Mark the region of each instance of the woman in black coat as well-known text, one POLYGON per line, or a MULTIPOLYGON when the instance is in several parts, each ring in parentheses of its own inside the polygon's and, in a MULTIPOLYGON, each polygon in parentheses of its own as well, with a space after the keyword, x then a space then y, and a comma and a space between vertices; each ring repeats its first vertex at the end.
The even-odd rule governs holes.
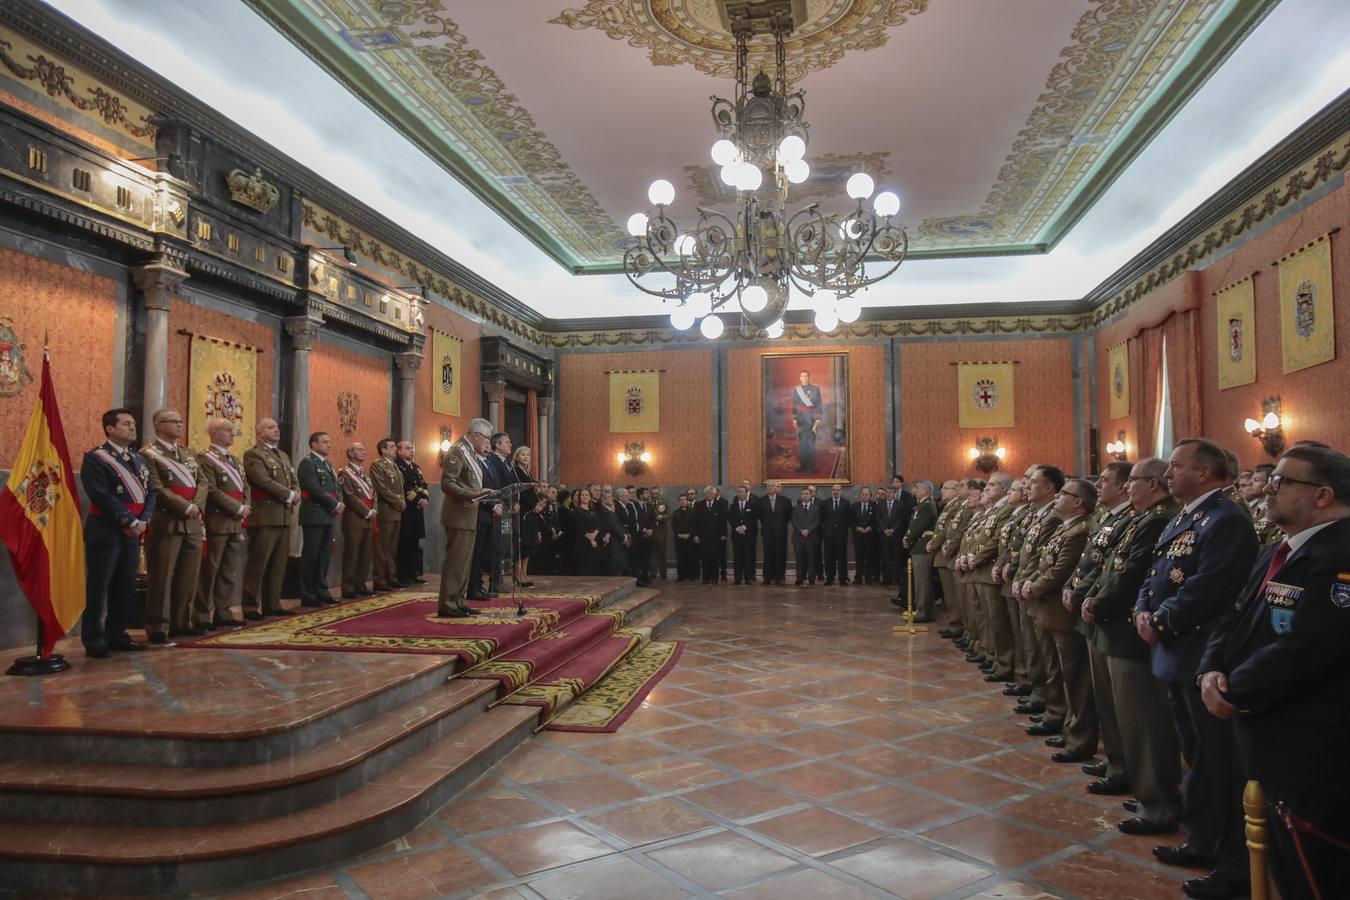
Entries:
POLYGON ((599 520, 591 508, 591 497, 588 489, 582 488, 575 495, 576 501, 570 513, 574 528, 574 562, 576 575, 590 575, 599 574, 600 549, 602 541, 599 520))
POLYGON ((517 496, 516 501, 519 506, 522 535, 518 536, 518 556, 513 574, 514 580, 519 587, 528 588, 533 587, 533 582, 528 580, 528 569, 531 556, 539 547, 538 531, 539 527, 537 509, 539 505, 539 496, 535 488, 536 483, 530 471, 532 459, 532 452, 528 446, 520 446, 513 453, 510 460, 511 474, 516 484, 530 485, 517 496), (531 530, 536 534, 531 542, 525 540, 525 533, 531 530), (527 524, 526 519, 533 515, 536 521, 527 524))
POLYGON ((614 502, 612 489, 602 488, 601 501, 595 508, 601 534, 600 568, 599 575, 616 576, 620 574, 623 567, 624 554, 624 543, 628 534, 614 502))

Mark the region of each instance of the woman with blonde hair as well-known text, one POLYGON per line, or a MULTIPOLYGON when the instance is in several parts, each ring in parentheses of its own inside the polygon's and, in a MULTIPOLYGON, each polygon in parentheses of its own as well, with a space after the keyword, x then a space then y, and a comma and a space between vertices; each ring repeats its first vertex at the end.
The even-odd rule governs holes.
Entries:
POLYGON ((531 472, 532 450, 523 444, 514 450, 509 461, 512 474, 516 483, 529 485, 516 497, 520 512, 521 534, 513 536, 519 550, 513 574, 515 582, 520 587, 529 589, 534 583, 526 579, 530 554, 539 548, 539 514, 540 496, 536 489, 543 486, 535 480, 531 472))

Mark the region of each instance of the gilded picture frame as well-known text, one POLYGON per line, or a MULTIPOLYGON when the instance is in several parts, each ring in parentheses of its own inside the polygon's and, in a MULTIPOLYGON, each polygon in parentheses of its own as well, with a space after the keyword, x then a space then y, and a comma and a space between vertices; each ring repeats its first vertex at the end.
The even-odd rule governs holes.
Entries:
POLYGON ((849 389, 849 353, 842 352, 812 352, 768 353, 761 355, 760 465, 762 480, 776 480, 784 484, 851 484, 851 393, 849 389))

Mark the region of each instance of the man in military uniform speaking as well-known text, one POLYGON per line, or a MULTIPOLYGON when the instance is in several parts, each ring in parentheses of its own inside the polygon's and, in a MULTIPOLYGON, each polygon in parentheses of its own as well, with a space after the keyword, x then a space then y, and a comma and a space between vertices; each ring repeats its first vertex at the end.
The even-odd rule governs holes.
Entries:
POLYGON ((803 369, 799 374, 799 385, 792 390, 792 412, 798 439, 799 471, 805 474, 814 472, 816 467, 816 433, 821 426, 823 404, 820 388, 810 382, 810 373, 803 369))
POLYGON ((441 518, 446 534, 446 546, 440 581, 437 617, 459 618, 477 614, 467 604, 470 585, 470 575, 479 515, 477 499, 493 492, 484 486, 484 466, 479 456, 487 452, 493 427, 487 419, 476 418, 471 421, 465 435, 441 455, 441 486, 444 496, 441 518))
MULTIPOLYGON (((1314 897, 1309 872, 1324 897, 1339 895, 1350 883, 1350 857, 1317 834, 1300 833, 1297 845, 1279 814, 1284 809, 1332 839, 1350 843, 1350 771, 1342 755, 1350 740, 1350 509, 1350 457, 1330 449, 1294 446, 1283 455, 1266 485, 1266 513, 1289 537, 1261 553, 1235 606, 1221 619, 1199 664, 1201 694, 1210 715, 1232 722, 1245 778, 1259 780, 1272 807, 1273 869, 1283 898, 1314 897)), ((1227 885, 1213 884, 1212 896, 1227 885)), ((1218 873, 1196 881, 1216 881, 1218 873)))
POLYGON ((146 462, 130 448, 137 435, 135 419, 127 409, 112 409, 101 416, 106 442, 85 453, 80 471, 81 483, 91 504, 85 522, 87 598, 81 625, 82 639, 88 658, 107 658, 111 651, 143 651, 144 645, 133 641, 125 629, 131 624, 134 579, 139 559, 140 544, 155 506, 155 494, 149 489, 150 478, 146 462))

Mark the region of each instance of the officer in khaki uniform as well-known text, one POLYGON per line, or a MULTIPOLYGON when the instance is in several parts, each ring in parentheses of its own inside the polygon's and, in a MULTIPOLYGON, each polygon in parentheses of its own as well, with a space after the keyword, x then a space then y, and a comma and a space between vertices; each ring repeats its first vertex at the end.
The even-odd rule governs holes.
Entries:
POLYGON ((1016 501, 1009 494, 1012 484, 1011 476, 1001 473, 993 476, 985 489, 984 497, 987 509, 978 526, 974 525, 968 530, 958 568, 966 574, 974 604, 978 611, 983 654, 988 661, 986 682, 1008 681, 1013 675, 1014 643, 1006 606, 994 577, 994 569, 999 550, 999 538, 1020 500, 1016 501))
POLYGON ((446 548, 440 583, 437 616, 456 618, 477 614, 468 606, 467 597, 478 518, 477 498, 493 492, 483 486, 483 465, 478 456, 488 450, 493 427, 488 420, 479 418, 471 421, 465 435, 441 455, 441 488, 444 495, 441 517, 446 534, 446 548))
POLYGON ((246 499, 247 482, 241 464, 229 451, 235 440, 235 425, 226 419, 216 418, 208 422, 207 429, 211 444, 210 448, 197 456, 201 478, 208 486, 205 525, 207 550, 201 564, 197 594, 192 617, 193 623, 206 625, 214 614, 214 627, 238 627, 244 623, 233 618, 231 606, 241 578, 246 550, 244 523, 251 511, 246 499))
MULTIPOLYGON (((913 608, 915 612, 914 623, 932 622, 934 601, 934 586, 932 582, 931 557, 927 551, 927 543, 933 536, 939 513, 931 481, 921 480, 915 484, 914 492, 915 502, 914 509, 901 542, 912 564, 913 608)), ((907 591, 911 588, 906 582, 906 572, 898 572, 899 590, 893 602, 903 609, 908 608, 907 591)))
MULTIPOLYGON (((1062 521, 1054 509, 1055 496, 1064 483, 1063 472, 1054 466, 1036 465, 1029 468, 1025 477, 1029 503, 1035 510, 1029 517, 1014 565, 1010 566, 1008 578, 1012 584, 1011 592, 1016 607, 1017 627, 1021 633, 1020 649, 1026 658, 1026 674, 1032 690, 1016 708, 1016 712, 1026 714, 1044 713, 1046 708, 1046 662, 1041 651, 1040 635, 1027 604, 1020 598, 1019 587, 1038 566, 1042 547, 1062 521)), ((1059 733, 1059 724, 1052 722, 1028 729, 1029 733, 1051 735, 1059 733)))
POLYGON ((1017 601, 1012 598, 1012 586, 1023 540, 1036 509, 1027 499, 1028 486, 1025 477, 1016 480, 1009 495, 1015 508, 1000 527, 998 553, 993 566, 994 578, 999 587, 998 603, 1008 628, 1007 639, 1011 641, 1012 673, 1003 693, 1008 696, 1026 697, 1032 693, 1032 685, 1027 666, 1027 653, 1023 647, 1017 601))
POLYGON ((371 577, 374 544, 375 492, 373 485, 362 468, 367 452, 363 444, 356 442, 346 449, 348 464, 337 474, 343 503, 341 522, 343 539, 342 580, 342 599, 355 599, 360 596, 373 596, 375 592, 367 588, 371 577))
POLYGON ((1065 740, 1065 748, 1051 757, 1056 762, 1085 762, 1095 754, 1099 742, 1095 707, 1092 702, 1090 671, 1085 639, 1074 629, 1078 616, 1063 602, 1062 591, 1077 566, 1087 542, 1090 516, 1096 507, 1097 491, 1086 479, 1070 479, 1059 491, 1053 507, 1060 523, 1042 546, 1034 567, 1025 570, 1018 594, 1027 607, 1036 626, 1046 673, 1046 712, 1042 723, 1048 731, 1061 724, 1065 740))
POLYGON ((151 486, 156 496, 155 508, 144 541, 147 570, 146 630, 152 643, 166 643, 168 635, 204 635, 206 622, 190 622, 204 540, 203 516, 209 488, 200 473, 195 456, 177 443, 184 426, 182 415, 172 408, 156 411, 151 419, 157 438, 141 451, 148 465, 151 486))
POLYGON ((982 667, 986 661, 987 639, 974 585, 969 572, 963 565, 963 560, 976 540, 990 511, 990 505, 986 503, 983 490, 977 493, 971 493, 967 501, 967 506, 972 512, 964 530, 959 537, 955 551, 952 555, 952 567, 958 589, 961 593, 961 604, 968 641, 967 661, 979 663, 982 667))
POLYGON ((280 605, 280 597, 290 545, 290 529, 294 522, 294 512, 299 498, 299 483, 287 454, 279 448, 280 430, 274 419, 262 419, 256 426, 257 443, 243 454, 244 469, 250 486, 251 512, 248 525, 248 551, 244 583, 243 606, 245 619, 258 620, 265 615, 285 616, 294 614, 280 605))
POLYGON ((398 551, 403 516, 407 503, 404 492, 403 474, 396 462, 397 442, 386 437, 377 444, 377 458, 370 468, 370 481, 376 496, 376 516, 377 528, 375 552, 374 585, 376 590, 393 590, 401 586, 398 571, 398 551))
POLYGON ((938 633, 941 637, 960 638, 966 633, 961 614, 959 594, 950 556, 943 549, 956 533, 955 524, 965 509, 965 503, 960 497, 961 485, 954 480, 942 483, 940 495, 943 505, 926 548, 932 559, 932 567, 938 571, 948 615, 947 626, 938 633))

